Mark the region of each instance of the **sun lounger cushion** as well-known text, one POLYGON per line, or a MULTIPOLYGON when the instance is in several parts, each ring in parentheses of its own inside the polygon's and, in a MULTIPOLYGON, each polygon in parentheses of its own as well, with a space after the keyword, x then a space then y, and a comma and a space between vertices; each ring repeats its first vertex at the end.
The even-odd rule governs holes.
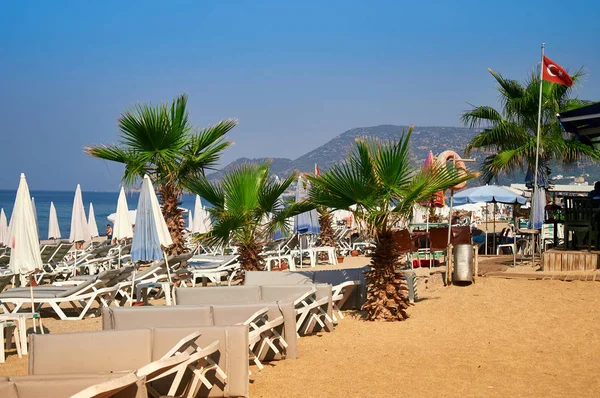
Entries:
POLYGON ((346 302, 343 308, 348 309, 360 309, 364 303, 366 298, 366 283, 365 272, 370 270, 369 265, 361 268, 351 269, 326 270, 312 271, 303 271, 289 272, 303 275, 312 278, 314 283, 325 283, 330 284, 333 286, 349 281, 359 281, 359 285, 354 290, 352 294, 346 302))
POLYGON ((259 302, 261 303, 213 305, 212 308, 215 325, 225 325, 243 322, 255 313, 266 306, 269 310, 267 314, 268 319, 272 320, 282 316, 284 321, 282 335, 285 340, 288 344, 288 348, 285 351, 285 356, 279 354, 275 354, 271 351, 260 359, 266 361, 286 359, 296 359, 298 356, 298 340, 296 332, 296 314, 294 306, 292 302, 285 303, 281 302, 259 302))
POLYGON ((209 379, 214 385, 208 396, 248 397, 248 326, 228 326, 224 327, 161 328, 155 329, 119 330, 40 335, 30 334, 29 375, 81 374, 130 371, 141 367, 161 357, 185 336, 198 331, 202 333, 196 342, 200 347, 205 347, 217 340, 219 341, 219 351, 214 359, 227 374, 227 382, 224 386, 218 379, 209 374, 209 379))
POLYGON ((245 285, 284 285, 307 284, 312 284, 313 282, 312 275, 302 275, 302 273, 285 271, 279 272, 251 271, 245 271, 245 285))
POLYGON ((176 303, 183 305, 190 304, 220 304, 235 303, 235 304, 251 302, 257 302, 261 301, 261 292, 259 286, 229 286, 225 287, 212 287, 190 288, 179 288, 175 290, 176 303))
MULTIPOLYGON (((5 398, 27 398, 68 397, 84 389, 97 384, 124 376, 127 373, 107 373, 105 374, 78 374, 27 376, 16 376, 0 381, 0 397, 5 398)), ((147 398, 147 391, 144 384, 131 387, 113 396, 116 398, 147 398)))
POLYGON ((101 309, 103 330, 125 330, 147 328, 178 327, 178 328, 203 326, 214 326, 211 306, 168 306, 120 307, 105 307, 101 309))
POLYGON ((78 333, 67 333, 42 335, 30 334, 29 375, 35 375, 39 374, 92 373, 134 370, 151 362, 151 346, 152 336, 150 328, 140 330, 114 331, 108 333, 101 331, 78 333))
MULTIPOLYGON (((67 297, 82 290, 95 282, 95 279, 91 279, 77 285, 65 287, 55 286, 39 286, 33 288, 33 294, 34 298, 58 298, 67 297)), ((9 289, 0 294, 0 300, 10 298, 29 298, 31 295, 30 288, 18 288, 14 289, 9 289)))
MULTIPOLYGON (((196 342, 200 347, 204 347, 218 340, 220 344, 218 356, 212 357, 227 375, 227 381, 224 386, 218 379, 208 378, 214 385, 207 396, 247 397, 249 393, 249 384, 248 330, 247 326, 229 326, 227 327, 179 328, 170 328, 154 329, 153 352, 154 358, 159 358, 174 346, 179 340, 195 331, 200 331, 201 335, 196 342)), ((203 388, 198 396, 205 396, 208 392, 203 388)))
POLYGON ((264 360, 296 359, 298 354, 298 341, 295 328, 296 324, 296 315, 293 303, 260 302, 249 304, 196 305, 158 306, 134 307, 111 307, 102 309, 102 324, 103 330, 123 330, 162 327, 171 327, 180 328, 214 326, 232 326, 243 322, 256 312, 265 307, 269 308, 268 319, 273 319, 284 316, 284 323, 282 336, 289 345, 285 355, 275 355, 270 351, 264 360))

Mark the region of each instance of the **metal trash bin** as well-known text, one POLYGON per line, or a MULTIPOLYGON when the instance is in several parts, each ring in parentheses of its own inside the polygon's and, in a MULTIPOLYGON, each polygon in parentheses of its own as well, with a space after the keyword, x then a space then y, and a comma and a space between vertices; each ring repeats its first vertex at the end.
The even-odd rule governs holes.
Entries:
POLYGON ((467 282, 472 283, 474 271, 473 270, 473 246, 469 244, 459 244, 454 247, 454 264, 452 278, 453 283, 460 282, 467 282))

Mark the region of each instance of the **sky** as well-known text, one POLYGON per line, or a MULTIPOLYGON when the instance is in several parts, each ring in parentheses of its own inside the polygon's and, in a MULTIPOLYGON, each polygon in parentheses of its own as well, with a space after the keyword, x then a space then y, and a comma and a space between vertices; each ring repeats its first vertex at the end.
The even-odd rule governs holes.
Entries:
POLYGON ((582 98, 600 101, 600 1, 582 0, 567 8, 564 2, 542 1, 437 1, 232 1, 18 1, 0 0, 0 135, 2 142, 0 160, 0 189, 16 189, 21 171, 26 174, 31 190, 73 190, 78 182, 84 190, 117 191, 123 168, 83 154, 85 145, 117 143, 119 132, 116 123, 120 114, 138 102, 167 103, 183 92, 189 95, 190 122, 200 129, 228 117, 239 118, 239 124, 228 136, 235 143, 221 157, 222 166, 240 157, 298 157, 351 128, 387 124, 433 126, 461 126, 460 115, 472 105, 497 105, 497 91, 487 68, 491 67, 508 78, 524 79, 539 63, 541 42, 545 40, 547 56, 571 71, 583 66, 589 74, 575 93, 582 98))

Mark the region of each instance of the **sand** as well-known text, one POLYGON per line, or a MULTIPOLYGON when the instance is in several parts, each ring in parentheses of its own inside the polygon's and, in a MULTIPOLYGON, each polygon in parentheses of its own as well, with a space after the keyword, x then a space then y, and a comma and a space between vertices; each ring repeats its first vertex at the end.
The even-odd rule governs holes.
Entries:
MULTIPOLYGON (((445 287, 432 283, 420 288, 422 300, 410 309, 410 319, 400 323, 376 323, 361 321, 359 313, 348 312, 333 332, 304 337, 299 340, 299 359, 269 363, 262 372, 252 365, 250 392, 252 397, 349 397, 382 396, 426 397, 441 396, 551 396, 590 397, 600 396, 600 382, 596 367, 600 360, 600 282, 577 282, 510 280, 495 278, 480 278, 477 284, 465 287, 445 287)), ((92 318, 81 321, 45 320, 45 326, 53 333, 80 330, 96 330, 100 328, 100 320, 92 318)), ((20 360, 14 355, 8 355, 7 364, 0 364, 0 375, 27 374, 26 357, 20 360)), ((367 258, 346 259, 345 266, 365 265, 367 258)), ((500 261, 486 260, 494 267, 500 261)))

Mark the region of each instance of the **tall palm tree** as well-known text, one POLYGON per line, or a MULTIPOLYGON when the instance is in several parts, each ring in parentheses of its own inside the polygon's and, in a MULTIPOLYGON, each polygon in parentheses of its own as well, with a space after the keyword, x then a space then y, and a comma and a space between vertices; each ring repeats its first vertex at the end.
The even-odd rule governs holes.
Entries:
POLYGON ((397 271, 400 255, 394 240, 393 226, 408 219, 415 204, 429 201, 435 193, 472 178, 474 175, 469 173, 461 174, 452 167, 440 167, 434 163, 425 169, 413 167, 410 161, 409 141, 412 131, 412 127, 396 142, 382 142, 375 140, 357 140, 355 149, 345 163, 335 166, 319 177, 307 177, 313 182, 309 197, 316 205, 329 207, 335 209, 350 209, 355 204, 354 217, 364 223, 377 242, 371 262, 372 269, 367 275, 367 298, 363 307, 368 320, 404 320, 407 316, 406 310, 408 306, 407 287, 401 273, 397 271))
POLYGON ((121 115, 118 121, 118 126, 121 132, 119 145, 96 145, 87 147, 83 150, 91 156, 124 164, 123 183, 132 186, 147 173, 157 188, 162 204, 162 210, 175 246, 169 249, 173 253, 183 253, 184 245, 181 211, 179 207, 181 203, 184 181, 204 176, 204 170, 215 166, 222 151, 231 144, 222 137, 238 124, 236 119, 222 120, 213 126, 197 131, 188 123, 187 94, 176 98, 170 105, 166 104, 155 106, 148 104, 139 104, 121 115))
POLYGON ((269 175, 270 163, 242 165, 225 175, 220 183, 216 182, 210 182, 204 177, 189 180, 185 186, 190 192, 200 195, 214 207, 208 209, 213 219, 213 229, 207 233, 202 235, 198 238, 210 244, 225 245, 231 243, 238 246, 241 267, 245 270, 262 270, 264 266, 261 255, 262 247, 278 227, 284 232, 289 232, 289 226, 286 219, 315 208, 312 204, 307 201, 286 204, 281 200, 281 196, 295 179, 295 173, 283 180, 274 179, 269 175))
MULTIPOLYGON (((522 83, 515 80, 507 79, 490 69, 490 72, 498 84, 498 90, 502 107, 501 112, 490 106, 476 106, 462 115, 462 120, 466 126, 473 128, 483 128, 482 132, 475 136, 466 147, 467 155, 477 150, 487 154, 482 165, 482 177, 487 183, 502 173, 511 173, 517 169, 533 174, 535 168, 538 113, 540 83, 539 74, 534 72, 522 83)), ((588 102, 572 97, 572 89, 559 84, 543 81, 541 129, 540 145, 539 180, 545 181, 550 173, 550 163, 569 164, 585 158, 600 159, 600 151, 582 143, 575 137, 563 134, 556 117, 557 113, 586 105, 588 102)), ((575 85, 581 80, 583 73, 581 69, 572 76, 575 85)))

